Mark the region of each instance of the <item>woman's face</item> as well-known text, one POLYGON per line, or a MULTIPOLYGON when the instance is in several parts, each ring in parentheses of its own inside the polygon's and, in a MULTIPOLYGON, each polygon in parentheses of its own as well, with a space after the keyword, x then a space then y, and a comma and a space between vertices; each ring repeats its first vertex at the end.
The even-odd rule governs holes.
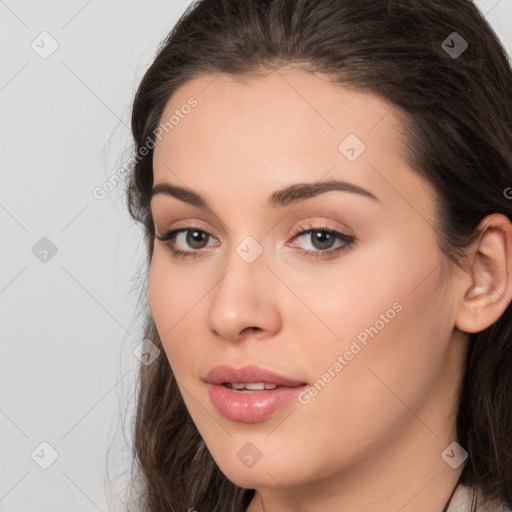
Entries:
POLYGON ((404 163, 399 151, 399 122, 391 105, 373 95, 350 91, 306 72, 284 68, 265 77, 243 81, 223 75, 196 78, 178 89, 165 109, 154 154, 154 186, 171 185, 194 193, 175 197, 171 189, 155 191, 151 204, 157 235, 183 229, 170 241, 155 240, 149 280, 150 303, 158 333, 192 419, 221 470, 236 484, 246 487, 292 487, 346 473, 353 475, 399 464, 404 468, 430 463, 446 466, 440 454, 454 438, 455 390, 462 366, 465 335, 454 332, 456 311, 455 286, 448 286, 441 272, 442 257, 435 240, 433 188, 404 163), (218 374, 218 386, 208 373, 220 364, 239 369, 252 365, 290 379, 290 383, 257 371, 243 375, 218 374), (226 384, 273 382, 286 386, 272 390, 230 389, 226 384), (186 257, 173 256, 169 243, 186 257), (346 184, 318 187, 335 180, 346 184))

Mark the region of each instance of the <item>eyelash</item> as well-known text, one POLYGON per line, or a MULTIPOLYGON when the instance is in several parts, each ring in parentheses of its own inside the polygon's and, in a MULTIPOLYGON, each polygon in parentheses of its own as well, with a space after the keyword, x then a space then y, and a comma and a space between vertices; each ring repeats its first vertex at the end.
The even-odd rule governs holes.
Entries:
MULTIPOLYGON (((308 258, 314 258, 319 259, 332 257, 333 253, 337 254, 349 250, 354 245, 356 238, 326 227, 313 227, 311 223, 307 227, 302 225, 297 227, 294 233, 293 239, 306 234, 310 234, 314 232, 318 232, 327 233, 335 237, 335 239, 345 242, 343 246, 333 249, 311 251, 298 248, 295 249, 298 253, 308 258)), ((204 250, 182 251, 175 248, 175 238, 180 233, 194 230, 205 234, 209 237, 215 238, 209 231, 192 226, 171 230, 161 235, 154 235, 158 240, 165 243, 169 249, 173 258, 182 259, 191 257, 196 258, 200 257, 201 253, 208 252, 204 250)))

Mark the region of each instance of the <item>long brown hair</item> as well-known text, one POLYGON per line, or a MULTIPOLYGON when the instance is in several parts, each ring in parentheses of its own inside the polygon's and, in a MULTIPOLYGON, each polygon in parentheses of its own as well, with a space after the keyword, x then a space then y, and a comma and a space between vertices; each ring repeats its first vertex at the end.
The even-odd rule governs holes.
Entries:
MULTIPOLYGON (((225 73, 235 76, 257 76, 285 65, 295 65, 304 71, 322 73, 346 87, 373 93, 390 102, 403 119, 403 134, 407 164, 436 188, 438 245, 449 261, 462 266, 465 247, 476 239, 478 222, 489 213, 502 213, 512 220, 512 203, 506 191, 512 184, 512 73, 506 51, 476 5, 467 0, 203 0, 192 3, 161 45, 156 58, 143 77, 133 102, 132 125, 135 149, 150 148, 137 162, 129 178, 127 201, 130 214, 144 229, 149 262, 152 257, 154 234, 149 202, 153 180, 152 157, 156 131, 166 104, 177 88, 198 75, 225 73), (468 44, 462 54, 451 53, 450 48, 461 47, 463 40, 468 44)), ((136 509, 145 512, 181 512, 194 509, 200 512, 242 512, 251 500, 255 490, 239 488, 227 479, 216 465, 188 413, 167 359, 160 356, 151 366, 140 365, 133 439, 133 487, 138 496, 136 509)), ((470 453, 461 479, 462 484, 476 483, 487 498, 496 499, 512 507, 512 314, 510 305, 497 322, 482 332, 471 334, 457 417, 458 442, 470 453)), ((146 309, 145 337, 162 348, 150 311, 146 309)))

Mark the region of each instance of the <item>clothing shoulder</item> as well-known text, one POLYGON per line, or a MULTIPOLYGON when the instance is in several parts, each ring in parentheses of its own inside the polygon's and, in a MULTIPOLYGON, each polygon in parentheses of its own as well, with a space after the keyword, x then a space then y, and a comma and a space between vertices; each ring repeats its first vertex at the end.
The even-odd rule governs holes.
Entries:
MULTIPOLYGON (((469 486, 459 485, 454 494, 447 512, 471 512, 473 503, 475 499, 475 493, 473 487, 469 486)), ((482 494, 479 490, 477 497, 477 505, 476 512, 512 512, 512 510, 503 504, 496 501, 481 504, 483 500, 482 494)))

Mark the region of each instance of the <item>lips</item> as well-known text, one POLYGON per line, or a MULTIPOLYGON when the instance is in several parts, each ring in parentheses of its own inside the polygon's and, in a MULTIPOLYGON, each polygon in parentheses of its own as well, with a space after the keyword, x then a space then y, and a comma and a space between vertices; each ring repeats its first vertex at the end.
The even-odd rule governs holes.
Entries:
POLYGON ((204 379, 206 382, 211 401, 221 415, 233 422, 246 423, 255 423, 269 418, 280 409, 295 399, 308 386, 303 382, 294 380, 271 371, 253 365, 249 365, 239 369, 226 365, 222 365, 214 368, 208 372, 204 379))

